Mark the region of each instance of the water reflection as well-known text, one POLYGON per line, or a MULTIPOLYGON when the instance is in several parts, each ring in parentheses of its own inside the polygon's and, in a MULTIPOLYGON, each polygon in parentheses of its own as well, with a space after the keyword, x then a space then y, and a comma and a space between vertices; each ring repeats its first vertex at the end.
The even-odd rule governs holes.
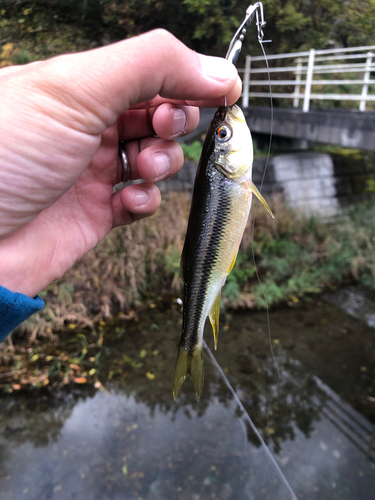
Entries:
POLYGON ((50 409, 47 413, 54 415, 53 420, 62 422, 67 416, 56 442, 47 430, 44 436, 53 439, 42 448, 31 445, 34 440, 32 423, 26 432, 20 430, 2 439, 9 453, 1 467, 1 498, 35 498, 118 499, 149 498, 156 499, 255 498, 259 497, 285 499, 290 497, 259 446, 248 446, 243 427, 235 414, 235 407, 230 401, 225 405, 215 397, 210 400, 204 412, 198 413, 192 404, 185 408, 181 405, 172 414, 157 407, 151 412, 148 406, 120 392, 112 394, 102 392, 91 398, 83 399, 72 408, 50 409), (14 437, 23 433, 26 441, 22 444, 14 437))
MULTIPOLYGON (((136 326, 108 352, 100 367, 106 391, 97 392, 81 389, 61 396, 59 400, 50 401, 47 397, 24 396, 3 398, 0 403, 0 499, 45 499, 198 500, 214 499, 227 500, 282 500, 292 498, 273 467, 254 432, 247 424, 231 394, 205 355, 206 380, 201 402, 196 401, 191 384, 186 383, 176 403, 171 397, 171 381, 175 355, 174 345, 179 329, 173 313, 153 316, 136 326), (147 352, 135 369, 123 364, 123 357, 140 360, 140 350, 147 352), (111 373, 113 380, 105 383, 105 377, 111 373)), ((327 412, 331 399, 321 383, 296 358, 302 357, 298 349, 293 349, 293 358, 288 354, 292 345, 290 339, 279 333, 276 351, 280 376, 270 355, 265 322, 260 315, 247 315, 230 320, 231 337, 221 339, 218 357, 242 403, 273 453, 299 499, 371 499, 375 484, 375 466, 335 423, 327 412)), ((299 335, 303 345, 303 334, 295 328, 299 335)), ((304 322, 310 312, 304 311, 304 322)), ((310 313, 317 317, 316 308, 310 313)))

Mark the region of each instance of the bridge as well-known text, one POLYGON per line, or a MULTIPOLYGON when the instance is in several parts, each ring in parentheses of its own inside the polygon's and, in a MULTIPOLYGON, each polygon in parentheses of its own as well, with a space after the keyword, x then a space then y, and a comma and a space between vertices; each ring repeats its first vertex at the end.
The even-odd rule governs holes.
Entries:
MULTIPOLYGON (((345 49, 321 50, 269 56, 271 83, 268 78, 268 71, 263 56, 247 56, 245 68, 238 70, 243 76, 242 106, 251 132, 270 134, 271 127, 274 135, 312 142, 338 145, 347 148, 375 151, 375 81, 370 74, 375 71, 374 46, 345 49), (274 106, 273 113, 270 106, 271 87, 274 106)), ((340 212, 341 207, 374 195, 375 191, 375 154, 364 151, 344 159, 338 154, 319 153, 312 151, 272 154, 263 187, 266 196, 278 191, 290 206, 308 213, 319 213, 324 216, 331 216, 340 212)), ((260 186, 266 159, 260 156, 253 161, 253 181, 260 186)), ((202 109, 201 120, 195 135, 205 133, 214 113, 214 109, 202 109)), ((188 169, 184 169, 183 187, 191 189, 194 181, 195 165, 188 169)))
POLYGON ((375 150, 375 80, 371 79, 371 72, 375 71, 374 46, 324 50, 313 50, 303 52, 273 55, 268 56, 269 69, 266 65, 263 56, 247 56, 245 68, 238 70, 243 76, 242 106, 251 131, 269 134, 271 129, 271 119, 270 100, 271 94, 274 103, 273 118, 273 133, 278 136, 323 143, 333 144, 356 149, 375 150), (352 108, 357 102, 357 109, 352 108), (317 106, 318 101, 324 105, 317 106))

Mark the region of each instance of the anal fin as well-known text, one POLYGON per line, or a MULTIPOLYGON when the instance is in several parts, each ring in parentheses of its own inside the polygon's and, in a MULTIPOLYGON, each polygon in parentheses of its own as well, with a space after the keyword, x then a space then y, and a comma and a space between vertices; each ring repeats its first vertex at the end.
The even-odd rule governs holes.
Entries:
POLYGON ((235 264, 238 252, 237 250, 236 254, 235 254, 229 269, 227 274, 229 275, 233 268, 235 264))
MULTIPOLYGON (((209 313, 209 318, 213 329, 214 343, 215 351, 217 347, 219 328, 220 306, 221 295, 221 291, 220 289, 215 299, 211 310, 209 313)), ((234 263, 233 261, 232 268, 234 263)))

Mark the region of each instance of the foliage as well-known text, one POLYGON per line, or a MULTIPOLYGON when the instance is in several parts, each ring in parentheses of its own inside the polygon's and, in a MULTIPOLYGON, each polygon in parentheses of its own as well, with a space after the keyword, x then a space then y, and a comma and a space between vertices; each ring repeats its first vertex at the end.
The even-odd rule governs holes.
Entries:
MULTIPOLYGON (((14 50, 12 56, 8 59, 6 64, 0 61, 0 67, 11 64, 23 64, 35 60, 42 59, 63 53, 85 50, 101 44, 100 36, 95 28, 98 20, 90 9, 90 21, 84 21, 82 7, 86 2, 75 2, 71 0, 41 0, 37 2, 30 0, 0 0, 0 47, 12 43, 14 50)), ((99 4, 99 2, 93 1, 87 5, 99 4)))
MULTIPOLYGON (((151 29, 164 27, 193 49, 207 54, 224 55, 231 37, 244 17, 246 4, 237 0, 84 0, 0 0, 0 67, 31 62, 64 53, 86 50, 138 34, 151 29)), ((189 208, 188 197, 179 193, 170 195, 157 215, 134 225, 115 230, 60 280, 50 285, 43 294, 48 307, 33 316, 18 329, 18 335, 29 335, 32 343, 38 337, 57 338, 54 334, 65 329, 93 328, 118 314, 124 319, 135 316, 133 311, 156 296, 180 293, 179 260, 189 208)), ((375 203, 361 204, 345 213, 341 219, 331 223, 299 217, 276 199, 271 204, 276 217, 275 223, 262 211, 257 214, 254 237, 254 250, 257 266, 263 285, 259 288, 252 256, 252 234, 250 221, 234 268, 224 291, 224 304, 233 307, 261 307, 265 305, 264 292, 269 304, 298 301, 307 293, 315 293, 325 286, 336 286, 349 281, 358 282, 375 290, 375 236, 373 226, 375 203)), ((369 45, 373 43, 373 28, 375 16, 375 0, 338 2, 333 0, 263 0, 266 22, 266 38, 273 38, 272 52, 292 52, 314 47, 369 45)), ((53 360, 54 365, 35 372, 35 384, 44 384, 50 374, 63 369, 74 374, 67 360, 53 360)), ((246 35, 242 56, 259 51, 255 27, 246 35)), ((198 161, 201 145, 196 142, 184 148, 185 156, 198 161)), ((84 338, 76 336, 80 351, 75 359, 84 360, 89 348, 84 338)), ((369 179, 367 191, 375 191, 375 180, 369 179)), ((99 331, 98 344, 103 340, 99 331)))
POLYGON ((338 2, 337 0, 263 0, 264 8, 267 15, 267 32, 273 41, 278 53, 305 50, 311 47, 318 49, 327 48, 328 45, 336 45, 342 47, 369 45, 373 44, 373 28, 371 28, 375 15, 375 0, 338 2))
POLYGON ((329 257, 329 261, 327 265, 327 270, 335 280, 339 280, 345 277, 357 281, 371 289, 375 290, 375 257, 374 253, 375 241, 375 231, 373 222, 375 215, 375 206, 372 200, 362 203, 350 208, 340 224, 335 225, 332 229, 327 245, 327 250, 329 257))
POLYGON ((201 154, 202 148, 202 144, 198 141, 194 141, 193 143, 188 145, 188 144, 183 143, 181 144, 183 151, 185 159, 191 160, 197 162, 199 161, 201 154))
POLYGON ((258 212, 255 225, 254 243, 249 235, 250 227, 245 232, 244 241, 239 258, 228 281, 230 286, 229 290, 225 289, 224 294, 231 306, 253 306, 262 307, 266 306, 265 295, 269 305, 285 302, 296 303, 307 294, 316 293, 326 286, 337 286, 346 282, 357 282, 375 290, 375 229, 373 223, 375 212, 374 199, 354 206, 333 222, 326 222, 314 217, 307 218, 299 216, 275 199, 272 205, 277 220, 271 222, 265 213, 258 212), (262 285, 249 279, 254 273, 252 246, 254 250, 255 259, 262 285), (237 283, 237 294, 233 294, 233 282, 237 283))
POLYGON ((243 5, 237 0, 185 0, 178 2, 171 0, 117 0, 113 1, 103 1, 103 19, 106 31, 119 38, 125 38, 154 28, 165 28, 193 49, 214 54, 223 54, 233 35, 244 15, 243 5))
MULTIPOLYGON (((57 54, 81 50, 130 37, 155 28, 165 28, 193 49, 205 53, 223 56, 234 33, 244 17, 247 4, 238 0, 152 0, 58 0, 0 0, 0 44, 13 43, 15 47, 30 54, 32 58, 40 59, 57 54)), ((294 52, 312 47, 319 49, 332 45, 343 46, 370 45, 373 40, 373 27, 375 15, 375 0, 339 2, 335 0, 263 0, 266 23, 265 36, 273 40, 274 52, 294 52)), ((259 51, 254 24, 245 40, 245 54, 259 51)), ((23 57, 24 63, 30 59, 23 57)))
POLYGON ((159 296, 171 289, 178 290, 180 286, 179 269, 179 261, 189 208, 188 196, 175 193, 171 195, 164 201, 158 214, 133 225, 117 228, 94 249, 85 256, 61 279, 51 284, 42 295, 48 306, 31 317, 18 328, 18 335, 31 335, 32 340, 44 336, 52 338, 53 332, 60 332, 67 326, 72 329, 89 327, 120 314, 120 317, 129 318, 134 317, 134 309, 147 302, 155 293, 159 296))
POLYGON ((317 293, 325 283, 322 279, 324 275, 321 261, 322 251, 328 232, 326 225, 314 218, 307 219, 300 217, 282 203, 279 199, 275 198, 271 203, 276 218, 273 222, 263 210, 257 211, 254 229, 254 234, 252 238, 252 220, 249 221, 244 237, 238 261, 234 267, 232 274, 228 279, 230 284, 234 279, 238 284, 238 296, 228 295, 226 288, 224 294, 230 306, 253 307, 265 307, 267 301, 269 305, 285 302, 295 302, 308 293, 317 293), (255 276, 254 258, 262 285, 260 287, 257 279, 249 279, 255 276))

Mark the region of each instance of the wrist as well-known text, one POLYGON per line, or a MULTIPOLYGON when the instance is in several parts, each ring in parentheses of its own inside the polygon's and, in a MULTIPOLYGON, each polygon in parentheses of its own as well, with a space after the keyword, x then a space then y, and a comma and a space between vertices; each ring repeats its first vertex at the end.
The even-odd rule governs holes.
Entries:
POLYGON ((32 255, 28 257, 27 252, 20 252, 15 245, 10 241, 13 237, 0 241, 0 285, 14 293, 20 293, 32 298, 38 295, 45 287, 43 281, 46 273, 41 270, 32 255))
POLYGON ((21 293, 32 298, 36 296, 52 282, 61 276, 65 271, 65 269, 59 269, 58 261, 55 257, 56 248, 59 244, 54 241, 54 234, 45 235, 40 231, 33 231, 33 227, 38 226, 34 220, 30 225, 25 227, 17 233, 10 237, 0 241, 0 285, 13 292, 21 293))

